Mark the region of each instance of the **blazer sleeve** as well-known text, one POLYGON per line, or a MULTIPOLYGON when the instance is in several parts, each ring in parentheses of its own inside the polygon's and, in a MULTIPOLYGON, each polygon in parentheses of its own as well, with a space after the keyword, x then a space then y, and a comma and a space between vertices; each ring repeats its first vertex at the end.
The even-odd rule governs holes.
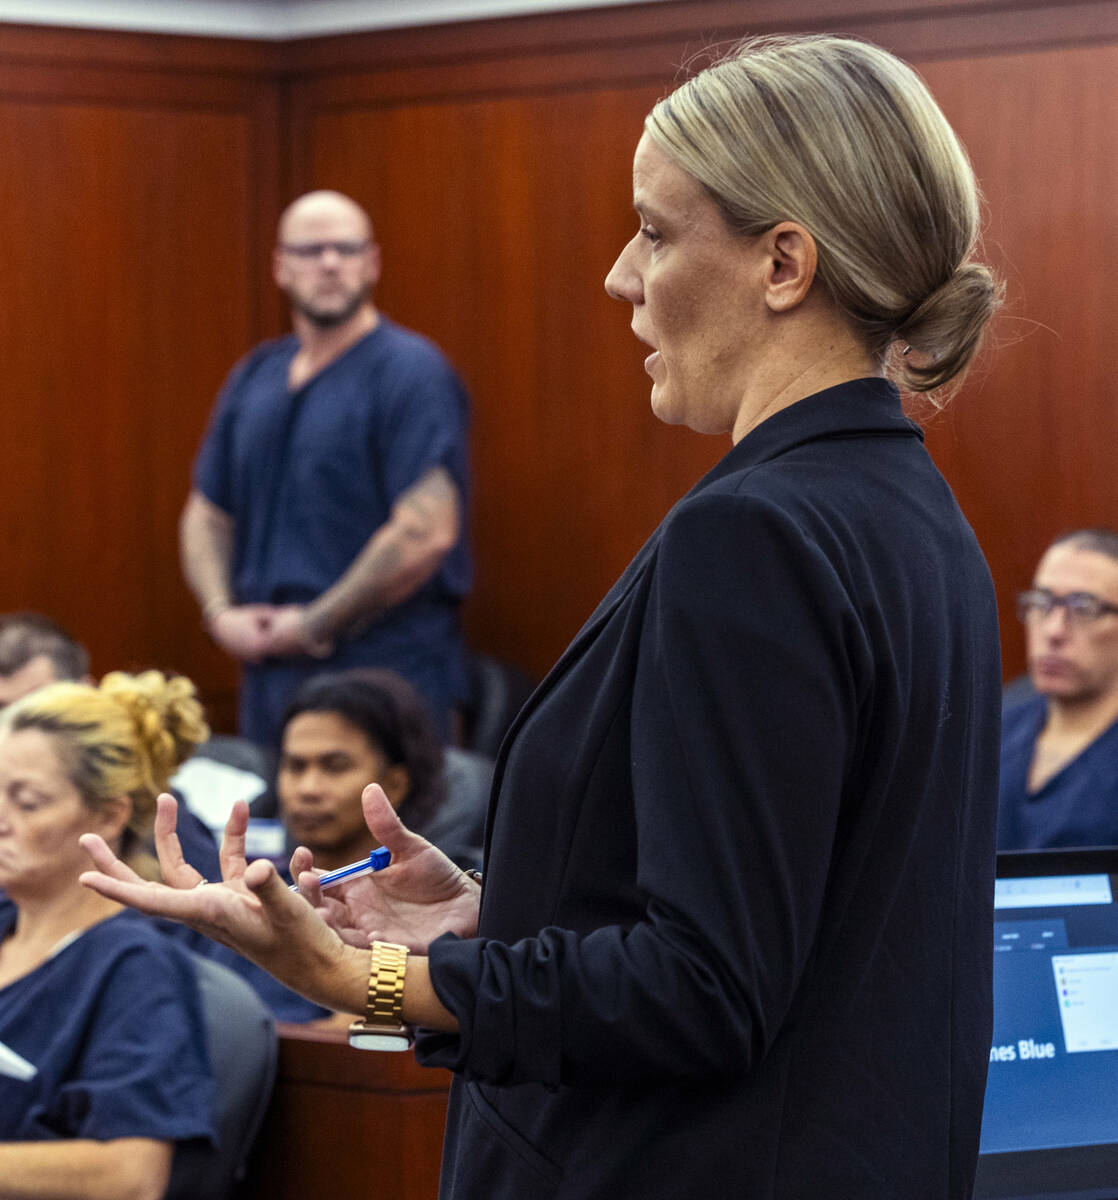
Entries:
POLYGON ((462 1024, 459 1036, 435 1038, 423 1048, 424 1059, 494 1083, 533 1081, 555 1086, 585 1080, 731 1077, 749 1069, 772 1042, 789 1011, 812 950, 869 671, 869 651, 851 599, 822 551, 777 505, 731 492, 706 492, 680 504, 665 525, 640 643, 631 717, 633 803, 637 826, 638 884, 648 898, 644 918, 629 928, 606 926, 583 936, 553 927, 514 945, 443 938, 431 946, 432 983, 462 1024))

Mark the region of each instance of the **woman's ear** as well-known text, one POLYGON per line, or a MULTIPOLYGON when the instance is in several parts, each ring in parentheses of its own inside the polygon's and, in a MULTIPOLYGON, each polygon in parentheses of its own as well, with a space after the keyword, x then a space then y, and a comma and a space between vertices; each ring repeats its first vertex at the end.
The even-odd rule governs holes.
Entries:
POLYGON ((117 845, 133 815, 133 804, 131 798, 125 794, 102 801, 93 814, 93 831, 99 833, 110 846, 117 845))
POLYGON ((402 764, 396 764, 386 768, 378 781, 385 793, 394 810, 398 810, 401 804, 407 795, 411 785, 410 776, 406 766, 402 764))
POLYGON ((768 256, 765 297, 769 310, 778 313, 788 312, 801 304, 806 298, 815 278, 817 266, 817 249, 813 236, 799 223, 786 221, 777 224, 761 236, 768 256))

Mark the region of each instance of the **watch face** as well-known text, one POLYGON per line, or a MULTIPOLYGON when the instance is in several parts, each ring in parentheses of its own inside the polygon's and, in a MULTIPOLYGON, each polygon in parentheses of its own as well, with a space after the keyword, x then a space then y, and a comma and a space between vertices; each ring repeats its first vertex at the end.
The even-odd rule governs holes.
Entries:
POLYGON ((404 1051, 410 1049, 412 1042, 410 1032, 406 1026, 387 1026, 380 1028, 360 1022, 354 1022, 349 1029, 348 1039, 351 1047, 362 1050, 389 1051, 404 1051))

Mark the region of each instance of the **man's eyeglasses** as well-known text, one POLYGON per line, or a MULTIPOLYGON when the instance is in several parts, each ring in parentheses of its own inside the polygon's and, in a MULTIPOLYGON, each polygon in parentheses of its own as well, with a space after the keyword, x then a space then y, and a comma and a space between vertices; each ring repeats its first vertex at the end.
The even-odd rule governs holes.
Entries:
POLYGON ((310 260, 319 258, 332 249, 340 258, 353 258, 363 253, 369 246, 368 239, 357 241, 330 241, 295 243, 281 243, 280 247, 284 252, 301 259, 310 260))
POLYGON ((1108 603, 1092 593, 1076 592, 1061 596, 1044 589, 1035 589, 1019 593, 1017 597, 1017 615, 1022 622, 1047 617, 1056 607, 1063 607, 1070 623, 1086 623, 1096 620, 1106 614, 1118 613, 1118 605, 1108 603))

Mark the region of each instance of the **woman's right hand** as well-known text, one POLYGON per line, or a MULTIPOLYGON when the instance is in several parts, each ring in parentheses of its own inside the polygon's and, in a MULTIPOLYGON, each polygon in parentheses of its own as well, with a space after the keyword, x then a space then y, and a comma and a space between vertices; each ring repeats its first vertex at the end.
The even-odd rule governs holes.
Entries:
POLYGON ((365 821, 375 840, 391 852, 390 866, 323 892, 313 869, 313 854, 303 846, 295 850, 289 867, 302 895, 346 943, 365 949, 373 939, 405 944, 413 953, 424 954, 430 942, 447 931, 468 938, 476 934, 481 891, 479 884, 461 870, 437 848, 402 824, 380 786, 372 783, 363 790, 362 801, 365 821))

